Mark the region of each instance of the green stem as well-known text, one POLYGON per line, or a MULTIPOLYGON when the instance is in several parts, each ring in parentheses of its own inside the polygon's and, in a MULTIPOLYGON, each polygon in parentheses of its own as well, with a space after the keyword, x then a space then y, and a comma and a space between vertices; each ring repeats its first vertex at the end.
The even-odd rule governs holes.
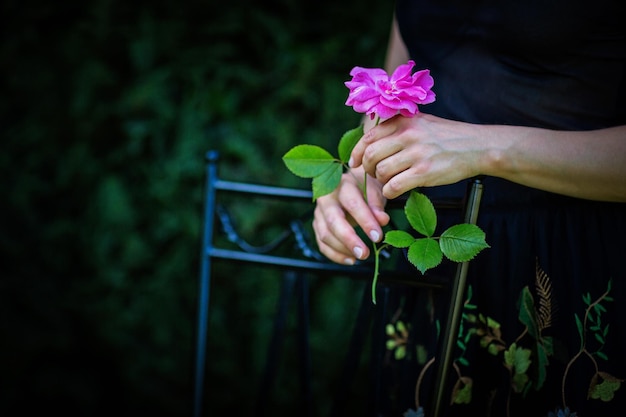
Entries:
POLYGON ((364 171, 363 183, 363 187, 362 191, 366 202, 368 201, 367 194, 367 175, 369 175, 365 172, 364 171))
MULTIPOLYGON (((376 287, 378 279, 379 273, 380 257, 380 253, 383 248, 388 245, 384 245, 377 246, 375 242, 373 246, 374 248, 375 261, 374 268, 374 274, 372 282, 372 290, 371 288, 372 296, 372 301, 375 306, 376 304, 376 287)), ((366 202, 368 201, 367 194, 367 172, 364 172, 363 185, 363 194, 366 202)), ((375 124, 376 127, 380 122, 380 117, 377 117, 375 124)))
POLYGON ((376 304, 376 287, 379 274, 380 257, 380 253, 387 245, 385 244, 378 246, 374 242, 374 257, 375 255, 374 262, 375 260, 374 267, 374 273, 371 292, 372 292, 372 301, 375 306, 376 304))
MULTIPOLYGON (((367 195, 367 174, 365 171, 363 181, 363 189, 362 191, 366 202, 367 200, 368 202, 367 195)), ((375 126, 378 126, 380 122, 380 118, 381 117, 377 116, 375 124, 375 126)))
POLYGON ((377 248, 375 246, 375 263, 374 274, 372 282, 372 290, 371 288, 372 296, 372 302, 375 306, 376 304, 376 288, 379 272, 379 253, 377 248))

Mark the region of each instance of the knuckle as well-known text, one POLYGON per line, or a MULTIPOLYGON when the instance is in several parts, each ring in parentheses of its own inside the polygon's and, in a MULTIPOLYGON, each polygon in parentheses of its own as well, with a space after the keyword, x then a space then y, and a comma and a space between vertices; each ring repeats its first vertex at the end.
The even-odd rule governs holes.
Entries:
POLYGON ((371 129, 364 133, 363 137, 361 138, 361 142, 363 142, 365 144, 370 144, 374 140, 376 128, 375 127, 371 129))
POLYGON ((356 198, 347 198, 343 203, 343 205, 345 209, 348 213, 353 213, 357 212, 361 204, 360 200, 356 198))
POLYGON ((323 243, 323 245, 318 245, 322 247, 329 246, 331 242, 330 233, 326 232, 324 232, 319 235, 318 234, 318 238, 319 242, 323 243))
POLYGON ((339 222, 340 224, 339 219, 332 217, 334 218, 331 218, 327 219, 327 226, 326 230, 322 233, 322 236, 327 240, 331 234, 331 233, 335 233, 340 229, 339 222))
POLYGON ((393 177, 387 182, 387 186, 390 191, 395 195, 401 194, 400 193, 402 189, 402 185, 400 181, 395 177, 393 177))
POLYGON ((418 163, 414 164, 412 172, 414 176, 422 176, 426 174, 430 171, 431 167, 431 163, 427 160, 422 160, 418 163))
POLYGON ((366 147, 363 153, 363 159, 368 161, 372 160, 375 156, 375 154, 376 150, 374 146, 370 146, 366 147))
POLYGON ((312 223, 313 228, 315 232, 316 239, 318 242, 318 246, 323 246, 319 243, 328 244, 331 240, 331 232, 329 228, 332 224, 324 220, 319 220, 316 216, 312 223))
POLYGON ((321 236, 319 235, 323 234, 323 228, 321 227, 319 218, 315 215, 312 221, 312 227, 314 231, 316 236, 321 236))
POLYGON ((389 170, 387 164, 383 162, 377 164, 375 170, 376 178, 383 181, 387 178, 389 174, 389 170))

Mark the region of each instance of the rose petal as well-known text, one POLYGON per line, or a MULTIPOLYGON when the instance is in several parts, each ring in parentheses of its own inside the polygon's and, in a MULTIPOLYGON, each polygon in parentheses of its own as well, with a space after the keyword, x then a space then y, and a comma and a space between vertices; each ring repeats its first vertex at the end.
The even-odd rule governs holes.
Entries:
POLYGON ((390 78, 391 81, 396 83, 401 80, 407 78, 411 79, 411 72, 415 64, 413 60, 409 60, 407 64, 403 64, 397 67, 390 78))

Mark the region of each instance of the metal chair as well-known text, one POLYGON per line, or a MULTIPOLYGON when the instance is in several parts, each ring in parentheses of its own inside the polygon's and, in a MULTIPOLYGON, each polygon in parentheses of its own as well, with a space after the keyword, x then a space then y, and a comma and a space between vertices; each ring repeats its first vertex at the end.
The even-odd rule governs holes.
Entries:
MULTIPOLYGON (((311 354, 309 348, 309 292, 306 274, 331 274, 357 279, 372 279, 373 265, 366 263, 349 266, 342 266, 328 261, 312 246, 303 222, 310 211, 292 219, 287 230, 270 243, 262 246, 252 246, 239 236, 226 208, 220 204, 220 196, 227 193, 240 198, 257 197, 290 201, 311 202, 312 191, 224 180, 218 176, 218 152, 210 150, 207 154, 204 224, 198 299, 193 415, 198 417, 202 416, 207 354, 207 349, 212 265, 213 261, 242 262, 275 268, 283 272, 281 292, 256 409, 262 416, 277 367, 289 302, 295 296, 298 301, 298 344, 303 410, 311 410, 313 400, 311 392, 311 354), (289 241, 297 249, 287 256, 271 254, 274 250, 289 241), (223 232, 232 248, 217 247, 215 234, 223 232)), ((443 411, 444 399, 463 307, 468 263, 460 263, 453 277, 425 276, 417 280, 415 274, 382 269, 379 276, 379 295, 374 309, 369 291, 364 293, 346 356, 341 386, 348 387, 354 375, 360 353, 369 328, 368 323, 374 322, 372 340, 372 367, 370 400, 374 415, 379 415, 376 411, 380 402, 379 369, 376 365, 384 353, 385 324, 384 320, 388 299, 388 285, 402 285, 448 291, 450 301, 446 324, 441 335, 436 362, 435 384, 427 417, 439 417, 443 411)), ((482 192, 482 183, 478 177, 473 181, 464 201, 433 201, 437 209, 464 210, 465 222, 476 223, 482 192)), ((345 395, 337 393, 331 415, 341 415, 345 395)))

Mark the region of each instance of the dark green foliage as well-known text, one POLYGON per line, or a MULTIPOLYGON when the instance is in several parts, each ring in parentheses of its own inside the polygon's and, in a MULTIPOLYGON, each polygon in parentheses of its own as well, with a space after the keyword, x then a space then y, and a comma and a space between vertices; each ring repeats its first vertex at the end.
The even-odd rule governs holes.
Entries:
MULTIPOLYGON (((280 157, 296 143, 312 143, 334 149, 342 133, 359 123, 359 115, 343 105, 348 92, 343 85, 352 66, 381 66, 393 6, 384 2, 365 4, 357 1, 191 1, 173 2, 96 0, 52 2, 40 0, 6 0, 0 6, 0 189, 1 193, 0 252, 4 260, 0 274, 0 313, 2 318, 0 416, 25 415, 30 408, 76 415, 126 414, 176 416, 191 415, 192 374, 204 175, 204 153, 211 148, 220 150, 224 178, 309 187, 286 170, 280 157)), ((223 264, 216 272, 217 289, 212 290, 212 325, 229 333, 212 340, 209 369, 215 394, 212 405, 216 411, 255 402, 255 380, 264 350, 279 283, 273 279, 253 280, 260 272, 223 264)), ((317 371, 337 359, 321 332, 340 318, 350 319, 356 303, 352 284, 337 284, 323 279, 312 287, 321 303, 312 312, 323 328, 312 336, 318 356, 317 371)), ((243 230, 262 241, 278 211, 250 206, 242 208, 243 230)), ((296 385, 290 380, 277 400, 288 405, 296 385)), ((330 329, 339 338, 347 329, 330 329)), ((322 394, 331 387, 315 387, 322 394)))

